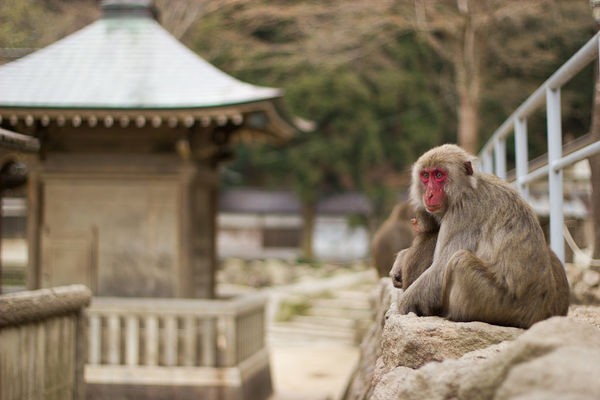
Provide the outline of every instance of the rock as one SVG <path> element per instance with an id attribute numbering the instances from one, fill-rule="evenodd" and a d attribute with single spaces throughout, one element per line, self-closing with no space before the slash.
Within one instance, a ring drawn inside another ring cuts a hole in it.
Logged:
<path id="1" fill-rule="evenodd" d="M 282 260 L 274 259 L 267 259 L 262 267 L 260 267 L 264 269 L 264 273 L 269 277 L 269 284 L 275 286 L 286 285 L 292 283 L 295 277 L 293 270 L 293 266 L 287 263 Z"/>
<path id="2" fill-rule="evenodd" d="M 495 399 L 499 400 L 510 399 L 547 399 L 551 398 L 564 399 L 597 399 L 600 392 L 600 380 L 597 379 L 600 369 L 597 364 L 600 359 L 600 349 L 586 349 L 582 346 L 576 347 L 566 346 L 558 349 L 544 356 L 536 358 L 529 362 L 516 365 L 510 371 L 507 378 L 497 391 Z"/>
<path id="3" fill-rule="evenodd" d="M 360 352 L 361 356 L 356 368 L 352 376 L 343 399 L 348 400 L 354 400 L 363 399 L 371 389 L 371 383 L 373 379 L 373 374 L 377 359 L 380 355 L 381 348 L 380 344 L 385 320 L 385 315 L 396 295 L 396 290 L 391 283 L 390 278 L 381 278 L 378 285 L 373 294 L 372 298 L 376 311 L 374 320 L 360 345 Z"/>
<path id="4" fill-rule="evenodd" d="M 587 270 L 583 272 L 583 274 L 582 279 L 585 284 L 590 287 L 597 287 L 600 282 L 600 275 L 597 271 L 591 270 Z"/>
<path id="5" fill-rule="evenodd" d="M 468 353 L 457 359 L 448 359 L 442 362 L 429 362 L 417 370 L 402 366 L 391 369 L 380 378 L 373 390 L 370 400 L 403 399 L 422 400 L 450 399 L 494 399 L 498 400 L 513 399 L 596 399 L 600 389 L 600 382 L 597 378 L 600 368 L 597 362 L 600 358 L 600 330 L 590 325 L 564 317 L 556 317 L 536 324 L 513 341 L 507 341 Z"/>
<path id="6" fill-rule="evenodd" d="M 431 362 L 416 370 L 405 367 L 396 367 L 384 375 L 374 389 L 370 400 L 405 399 L 409 400 L 416 399 L 446 399 L 457 398 L 461 379 L 472 371 L 477 365 L 494 356 L 507 346 L 509 342 L 503 342 L 495 345 L 468 353 L 458 359 L 450 359 L 443 362 Z"/>
<path id="7" fill-rule="evenodd" d="M 419 317 L 414 314 L 401 315 L 391 312 L 388 316 L 384 329 L 381 346 L 381 368 L 388 369 L 400 365 L 414 369 L 418 368 L 431 361 L 442 361 L 448 359 L 456 359 L 469 352 L 486 347 L 507 340 L 512 340 L 521 334 L 523 330 L 518 328 L 497 326 L 481 322 L 456 323 L 439 317 Z M 395 308 L 394 304 L 391 308 Z"/>
<path id="8" fill-rule="evenodd" d="M 569 309 L 568 318 L 575 321 L 584 322 L 590 325 L 600 328 L 600 306 L 573 305 Z"/>
<path id="9" fill-rule="evenodd" d="M 567 277 L 571 288 L 571 302 L 574 304 L 600 304 L 600 272 L 592 269 L 586 268 L 573 264 L 566 264 Z"/>
<path id="10" fill-rule="evenodd" d="M 435 317 L 417 317 L 413 315 L 397 315 L 394 304 L 390 304 L 398 293 L 391 285 L 388 279 L 381 279 L 378 298 L 382 306 L 378 310 L 378 319 L 361 345 L 361 359 L 343 400 L 428 399 L 493 399 L 500 400 L 509 399 L 532 400 L 553 398 L 568 399 L 596 399 L 600 390 L 600 363 L 600 307 L 579 305 L 571 306 L 567 317 L 556 317 L 537 323 L 528 330 L 495 326 L 478 322 L 458 323 Z M 388 310 L 384 319 L 382 310 Z"/>
<path id="11" fill-rule="evenodd" d="M 393 395 L 386 389 L 374 391 L 373 399 L 403 398 L 413 393 L 429 393 L 424 398 L 435 398 L 437 392 L 446 392 L 446 387 L 452 387 L 455 383 L 457 374 L 462 370 L 472 368 L 473 361 L 487 357 L 479 353 L 465 361 L 451 363 L 451 367 L 445 366 L 440 370 L 435 371 L 440 362 L 446 360 L 456 360 L 468 353 L 489 347 L 507 340 L 512 340 L 522 333 L 523 329 L 496 326 L 480 322 L 456 323 L 437 317 L 418 317 L 414 314 L 400 315 L 395 312 L 395 303 L 388 312 L 381 342 L 381 355 L 377 360 L 372 382 L 375 387 L 386 386 L 383 382 L 392 379 L 395 383 L 389 386 L 397 393 Z M 412 372 L 431 362 L 439 362 L 432 367 L 424 370 L 419 375 Z M 393 370 L 392 376 L 385 376 Z M 431 380 L 435 377 L 436 384 Z"/>
<path id="12" fill-rule="evenodd" d="M 481 363 L 461 380 L 458 398 L 473 399 L 487 399 L 540 398 L 544 392 L 549 398 L 596 398 L 600 390 L 600 381 L 596 378 L 600 372 L 600 366 L 597 362 L 600 358 L 600 330 L 593 326 L 564 317 L 555 317 L 537 323 L 497 355 Z M 583 353 L 589 352 L 589 357 Z"/>

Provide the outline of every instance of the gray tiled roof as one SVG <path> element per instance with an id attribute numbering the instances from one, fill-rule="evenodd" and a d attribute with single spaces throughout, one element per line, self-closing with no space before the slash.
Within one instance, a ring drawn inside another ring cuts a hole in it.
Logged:
<path id="1" fill-rule="evenodd" d="M 197 108 L 232 105 L 282 97 L 279 89 L 255 86 L 240 81 L 219 70 L 185 47 L 159 25 L 157 21 L 149 17 L 140 15 L 116 16 L 108 15 L 77 32 L 49 46 L 11 63 L 0 66 L 0 107 L 87 108 L 169 108 Z"/>
<path id="2" fill-rule="evenodd" d="M 299 214 L 301 211 L 301 204 L 299 199 L 292 191 L 280 190 L 270 190 L 254 188 L 233 188 L 224 191 L 221 195 L 219 201 L 219 208 L 221 212 L 244 213 L 271 214 Z M 372 213 L 372 206 L 370 201 L 364 194 L 357 192 L 346 192 L 319 199 L 317 203 L 317 213 L 323 215 L 342 215 L 355 214 L 368 215 Z"/>

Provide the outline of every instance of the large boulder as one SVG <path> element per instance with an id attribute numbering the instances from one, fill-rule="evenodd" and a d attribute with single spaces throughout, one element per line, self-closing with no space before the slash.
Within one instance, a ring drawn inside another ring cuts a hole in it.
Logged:
<path id="1" fill-rule="evenodd" d="M 565 399 L 569 398 L 597 399 L 600 392 L 600 363 L 600 330 L 594 326 L 564 317 L 555 317 L 536 324 L 495 356 L 478 364 L 475 368 L 462 378 L 458 392 L 458 397 L 468 399 L 535 399 L 548 398 Z"/>
<path id="2" fill-rule="evenodd" d="M 355 400 L 366 399 L 368 394 L 372 389 L 373 374 L 377 360 L 381 353 L 381 348 L 380 344 L 383 332 L 385 319 L 385 315 L 396 295 L 396 290 L 391 283 L 390 279 L 386 278 L 381 278 L 379 283 L 372 295 L 375 311 L 374 321 L 365 335 L 360 346 L 360 352 L 361 356 L 344 394 L 343 399 L 348 400 Z"/>
<path id="3" fill-rule="evenodd" d="M 397 314 L 393 302 L 398 291 L 393 289 L 388 280 L 380 283 L 379 298 L 387 311 L 385 315 L 379 310 L 379 319 L 363 342 L 361 362 L 344 398 L 348 400 L 429 399 L 545 399 L 550 398 L 573 399 L 596 399 L 600 390 L 600 363 L 600 308 L 592 306 L 572 306 L 567 317 L 556 317 L 537 323 L 528 330 L 496 326 L 479 322 L 458 323 L 435 317 L 421 317 Z"/>
<path id="4" fill-rule="evenodd" d="M 377 370 L 384 372 L 396 366 L 403 366 L 414 369 L 419 368 L 429 362 L 450 359 L 456 359 L 472 351 L 488 347 L 506 340 L 513 340 L 522 333 L 523 329 L 508 327 L 496 326 L 481 322 L 456 323 L 437 317 L 419 317 L 414 314 L 404 315 L 396 314 L 394 304 L 388 313 L 381 341 L 381 356 L 378 361 Z"/>
<path id="5" fill-rule="evenodd" d="M 494 399 L 498 400 L 513 399 L 597 399 L 600 392 L 600 364 L 600 330 L 587 324 L 562 317 L 556 317 L 538 323 L 513 341 L 508 341 L 466 354 L 458 359 L 448 359 L 442 362 L 431 362 L 418 369 L 398 367 L 388 371 L 375 385 L 371 399 L 376 400 L 396 399 L 429 400 L 456 398 L 474 400 Z"/>

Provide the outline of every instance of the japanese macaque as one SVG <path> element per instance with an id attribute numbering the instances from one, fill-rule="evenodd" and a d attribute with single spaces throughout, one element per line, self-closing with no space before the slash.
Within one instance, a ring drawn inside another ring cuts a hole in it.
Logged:
<path id="1" fill-rule="evenodd" d="M 422 209 L 418 209 L 414 218 L 410 219 L 415 236 L 409 248 L 403 250 L 398 253 L 390 272 L 390 276 L 395 287 L 405 290 L 432 264 L 439 228 L 439 223 L 434 217 Z"/>
<path id="2" fill-rule="evenodd" d="M 473 157 L 456 145 L 442 145 L 423 154 L 413 166 L 410 196 L 414 206 L 419 209 L 424 209 L 441 224 L 431 265 L 398 298 L 398 309 L 400 313 L 414 312 L 418 315 L 439 315 L 455 321 L 481 321 L 494 324 L 527 328 L 536 322 L 557 315 L 566 315 L 569 303 L 569 288 L 565 272 L 559 260 L 547 246 L 542 230 L 532 209 L 509 184 L 494 176 L 475 171 L 472 165 Z"/>
<path id="3" fill-rule="evenodd" d="M 388 217 L 374 234 L 371 244 L 371 251 L 374 268 L 376 268 L 380 277 L 384 277 L 388 276 L 390 268 L 398 251 L 409 247 L 413 239 L 413 235 L 409 221 L 410 216 L 412 213 L 412 208 L 408 202 L 404 202 L 396 205 Z"/>

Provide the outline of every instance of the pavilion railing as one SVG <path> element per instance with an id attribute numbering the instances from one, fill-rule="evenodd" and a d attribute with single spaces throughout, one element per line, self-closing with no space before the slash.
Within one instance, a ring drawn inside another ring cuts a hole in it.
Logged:
<path id="1" fill-rule="evenodd" d="M 503 179 L 507 179 L 507 167 L 506 140 L 514 133 L 515 151 L 515 183 L 519 191 L 525 198 L 529 198 L 529 183 L 548 176 L 548 191 L 550 203 L 550 246 L 564 263 L 565 253 L 563 235 L 564 216 L 563 209 L 563 169 L 581 160 L 600 153 L 600 141 L 595 142 L 567 155 L 563 155 L 561 107 L 561 88 L 588 65 L 599 60 L 599 40 L 600 34 L 596 34 L 546 81 L 495 131 L 490 139 L 483 147 L 479 155 L 484 172 L 494 173 Z M 546 106 L 547 132 L 548 147 L 547 151 L 548 163 L 544 166 L 529 172 L 527 125 L 528 118 L 545 104 Z M 592 80 L 591 87 L 595 86 Z"/>
<path id="2" fill-rule="evenodd" d="M 249 295 L 229 300 L 124 298 L 94 297 L 87 312 L 89 327 L 86 379 L 87 383 L 158 384 L 210 384 L 211 380 L 223 382 L 223 376 L 231 381 L 224 384 L 239 384 L 240 376 L 236 368 L 243 364 L 266 359 L 265 334 L 265 310 L 267 298 L 261 295 Z"/>

